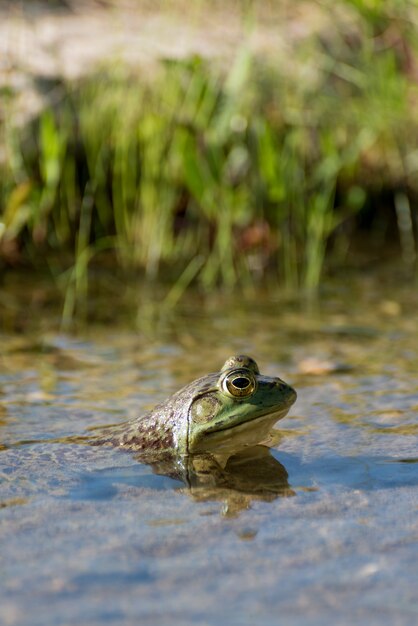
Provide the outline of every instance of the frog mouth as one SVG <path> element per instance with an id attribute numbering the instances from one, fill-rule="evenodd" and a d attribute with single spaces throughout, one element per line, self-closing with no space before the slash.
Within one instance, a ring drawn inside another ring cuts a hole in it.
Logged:
<path id="1" fill-rule="evenodd" d="M 232 419 L 228 420 L 224 425 L 218 427 L 216 423 L 211 427 L 207 429 L 206 433 L 209 435 L 213 433 L 216 433 L 229 431 L 234 432 L 238 429 L 243 429 L 248 426 L 253 425 L 253 426 L 260 425 L 264 422 L 268 421 L 274 423 L 285 417 L 289 410 L 290 405 L 282 409 L 274 412 L 268 411 L 265 412 L 246 420 L 234 423 L 231 423 Z"/>
<path id="2" fill-rule="evenodd" d="M 288 412 L 297 399 L 297 393 L 290 387 L 286 386 L 288 390 L 287 397 L 283 397 L 279 407 L 266 406 L 264 410 L 260 410 L 257 414 L 246 418 L 243 414 L 238 411 L 236 415 L 230 415 L 227 419 L 216 421 L 204 431 L 203 438 L 207 435 L 229 431 L 234 432 L 238 429 L 243 429 L 250 425 L 262 425 L 266 422 L 271 422 L 272 425 L 287 415 Z"/>
<path id="3" fill-rule="evenodd" d="M 223 425 L 214 424 L 211 428 L 202 433 L 201 439 L 193 447 L 193 452 L 232 452 L 250 446 L 256 445 L 267 439 L 268 436 L 275 423 L 286 415 L 289 409 L 290 405 L 282 409 L 274 412 L 268 411 L 250 419 L 232 424 L 230 420 Z"/>

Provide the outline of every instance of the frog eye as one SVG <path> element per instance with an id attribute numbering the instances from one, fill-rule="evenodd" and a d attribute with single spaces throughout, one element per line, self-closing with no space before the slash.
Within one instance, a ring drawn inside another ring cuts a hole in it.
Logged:
<path id="1" fill-rule="evenodd" d="M 221 381 L 221 387 L 223 392 L 230 396 L 237 397 L 247 397 L 251 395 L 255 392 L 257 385 L 256 379 L 252 371 L 240 369 L 241 370 L 234 370 L 227 373 Z"/>

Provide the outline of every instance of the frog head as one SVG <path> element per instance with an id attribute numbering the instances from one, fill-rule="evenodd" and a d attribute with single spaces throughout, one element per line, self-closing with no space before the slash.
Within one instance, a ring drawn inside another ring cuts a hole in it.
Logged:
<path id="1" fill-rule="evenodd" d="M 245 355 L 229 357 L 218 374 L 210 374 L 192 383 L 194 392 L 189 395 L 187 418 L 187 430 L 185 446 L 188 453 L 212 452 L 217 453 L 232 452 L 247 446 L 256 444 L 264 440 L 275 423 L 286 415 L 289 409 L 296 399 L 296 391 L 280 378 L 261 375 L 257 364 L 254 359 Z"/>

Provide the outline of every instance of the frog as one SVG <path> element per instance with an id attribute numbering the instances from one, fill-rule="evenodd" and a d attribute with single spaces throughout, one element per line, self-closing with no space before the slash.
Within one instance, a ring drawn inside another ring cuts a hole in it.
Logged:
<path id="1" fill-rule="evenodd" d="M 228 358 L 218 372 L 208 374 L 191 382 L 143 416 L 121 424 L 103 429 L 95 438 L 95 445 L 102 444 L 116 445 L 123 449 L 135 451 L 141 455 L 164 453 L 182 456 L 204 454 L 228 455 L 265 441 L 275 423 L 286 416 L 297 397 L 296 391 L 281 378 L 262 375 L 255 360 L 248 355 L 236 355 Z"/>

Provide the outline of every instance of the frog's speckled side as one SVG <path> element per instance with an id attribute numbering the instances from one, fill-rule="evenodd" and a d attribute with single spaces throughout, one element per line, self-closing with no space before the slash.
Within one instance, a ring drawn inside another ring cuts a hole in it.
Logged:
<path id="1" fill-rule="evenodd" d="M 95 444 L 107 443 L 129 449 L 146 452 L 167 451 L 185 454 L 200 452 L 233 452 L 249 445 L 255 445 L 265 438 L 276 421 L 284 417 L 296 399 L 296 392 L 280 378 L 263 376 L 254 360 L 244 354 L 228 358 L 220 372 L 209 374 L 187 385 L 143 417 L 117 426 L 105 429 L 98 434 Z"/>

